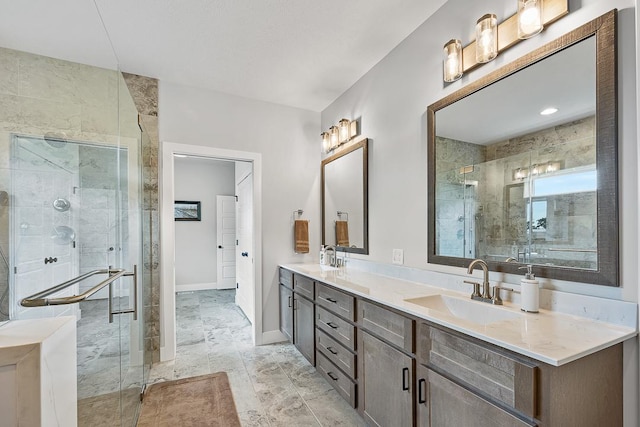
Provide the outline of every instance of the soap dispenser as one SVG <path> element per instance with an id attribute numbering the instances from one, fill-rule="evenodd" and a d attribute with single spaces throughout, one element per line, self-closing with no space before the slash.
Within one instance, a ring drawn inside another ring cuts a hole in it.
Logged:
<path id="1" fill-rule="evenodd" d="M 539 283 L 532 271 L 532 265 L 529 264 L 524 267 L 519 267 L 519 269 L 526 269 L 527 271 L 524 277 L 521 281 L 521 310 L 526 312 L 535 313 L 539 312 Z"/>
<path id="2" fill-rule="evenodd" d="M 321 244 L 321 248 L 319 252 L 319 264 L 322 265 L 326 265 L 326 255 L 325 246 Z"/>

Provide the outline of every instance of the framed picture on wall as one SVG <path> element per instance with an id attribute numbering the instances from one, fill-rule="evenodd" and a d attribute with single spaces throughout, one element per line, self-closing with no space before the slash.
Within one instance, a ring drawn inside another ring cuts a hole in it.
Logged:
<path id="1" fill-rule="evenodd" d="M 175 201 L 174 206 L 174 215 L 175 221 L 201 221 L 201 201 Z"/>

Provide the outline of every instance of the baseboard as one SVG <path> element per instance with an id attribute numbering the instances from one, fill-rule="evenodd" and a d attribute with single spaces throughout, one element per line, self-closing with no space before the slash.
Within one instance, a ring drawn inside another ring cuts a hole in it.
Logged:
<path id="1" fill-rule="evenodd" d="M 208 290 L 217 289 L 215 281 L 214 283 L 205 283 L 187 284 L 177 285 L 175 286 L 176 292 L 186 292 L 191 291 Z"/>
<path id="2" fill-rule="evenodd" d="M 263 332 L 262 337 L 262 341 L 261 345 L 271 344 L 276 343 L 287 341 L 288 341 L 288 338 L 279 330 L 272 330 L 274 331 L 269 331 Z"/>

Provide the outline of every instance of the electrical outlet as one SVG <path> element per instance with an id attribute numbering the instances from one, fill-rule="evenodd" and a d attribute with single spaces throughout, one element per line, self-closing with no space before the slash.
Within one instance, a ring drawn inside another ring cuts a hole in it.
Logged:
<path id="1" fill-rule="evenodd" d="M 404 263 L 404 259 L 403 250 L 401 249 L 393 249 L 392 262 L 394 264 L 401 265 Z"/>

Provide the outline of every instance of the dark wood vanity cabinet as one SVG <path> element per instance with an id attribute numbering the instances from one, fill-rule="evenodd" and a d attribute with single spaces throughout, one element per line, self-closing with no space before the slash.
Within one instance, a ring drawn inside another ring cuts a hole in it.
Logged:
<path id="1" fill-rule="evenodd" d="M 358 375 L 360 388 L 358 405 L 360 413 L 368 424 L 382 426 L 413 426 L 413 410 L 415 389 L 414 382 L 415 361 L 413 355 L 413 320 L 379 305 L 358 299 L 357 306 L 359 331 L 358 332 Z"/>
<path id="2" fill-rule="evenodd" d="M 312 364 L 315 359 L 317 369 L 342 397 L 358 410 L 368 425 L 401 427 L 480 426 L 516 427 L 533 426 L 547 427 L 564 426 L 622 426 L 622 343 L 612 346 L 558 367 L 541 362 L 461 333 L 351 294 L 281 268 L 280 283 L 281 329 Z"/>
<path id="3" fill-rule="evenodd" d="M 316 355 L 318 363 L 318 370 L 337 391 L 346 400 L 355 408 L 357 405 L 357 396 L 359 385 L 357 380 L 356 351 L 356 329 L 354 325 L 355 307 L 355 298 L 346 293 L 318 282 L 316 287 L 315 300 L 317 305 L 316 318 Z"/>
<path id="4" fill-rule="evenodd" d="M 315 366 L 315 305 L 313 301 L 313 297 L 310 299 L 306 296 L 313 295 L 314 291 L 314 281 L 306 277 L 293 274 L 289 271 L 281 268 L 279 276 L 280 278 L 279 290 L 280 298 L 280 330 L 296 347 L 311 364 Z"/>
<path id="5" fill-rule="evenodd" d="M 280 330 L 287 338 L 291 342 L 293 342 L 293 324 L 294 320 L 293 311 L 293 294 L 292 283 L 293 285 L 292 273 L 284 269 L 280 268 L 279 279 L 279 305 L 280 311 L 279 315 L 280 321 Z"/>

